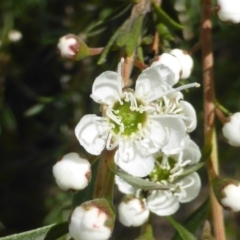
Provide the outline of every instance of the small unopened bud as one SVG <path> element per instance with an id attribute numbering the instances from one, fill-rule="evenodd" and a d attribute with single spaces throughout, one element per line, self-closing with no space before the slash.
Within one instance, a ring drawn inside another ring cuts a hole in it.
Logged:
<path id="1" fill-rule="evenodd" d="M 61 57 L 72 60 L 79 60 L 84 58 L 90 55 L 90 51 L 88 47 L 85 42 L 84 42 L 77 36 L 73 34 L 69 34 L 60 38 L 57 46 Z"/>
<path id="2" fill-rule="evenodd" d="M 217 178 L 213 180 L 213 189 L 216 197 L 218 201 L 223 207 L 225 209 L 229 211 L 237 212 L 240 211 L 240 182 L 232 179 L 223 179 Z"/>
<path id="3" fill-rule="evenodd" d="M 182 68 L 181 70 L 181 65 L 179 61 L 174 55 L 166 53 L 164 53 L 159 56 L 157 56 L 154 60 L 153 58 L 152 66 L 161 64 L 165 65 L 171 69 L 174 72 L 175 76 L 175 84 L 179 81 L 181 74 Z"/>
<path id="4" fill-rule="evenodd" d="M 12 42 L 17 42 L 21 40 L 22 38 L 22 33 L 20 31 L 13 29 L 9 31 L 8 35 L 8 39 Z"/>
<path id="5" fill-rule="evenodd" d="M 69 232 L 71 236 L 76 240 L 108 240 L 111 235 L 114 225 L 115 219 L 115 215 L 110 205 L 107 200 L 103 199 L 94 199 L 94 200 L 86 202 L 74 209 L 70 218 L 69 228 Z"/>
<path id="6" fill-rule="evenodd" d="M 124 225 L 130 227 L 130 226 L 134 226 L 135 227 L 140 226 L 148 220 L 149 216 L 149 211 L 146 207 L 146 204 L 145 199 L 137 198 L 131 195 L 132 196 L 128 195 L 130 196 L 126 196 L 120 204 L 118 208 L 119 218 L 120 222 Z"/>
<path id="7" fill-rule="evenodd" d="M 55 178 L 57 185 L 63 190 L 70 190 L 77 191 L 82 189 L 86 187 L 88 184 L 91 178 L 91 166 L 88 160 L 82 158 L 76 153 L 72 152 L 63 156 L 64 157 L 53 166 L 53 174 Z"/>
<path id="8" fill-rule="evenodd" d="M 235 23 L 239 23 L 240 21 L 240 1 L 238 0 L 218 0 L 217 3 L 219 7 L 219 9 L 217 13 L 218 17 L 222 22 Z"/>
<path id="9" fill-rule="evenodd" d="M 180 49 L 174 49 L 170 51 L 170 54 L 174 55 L 179 61 L 181 66 L 181 79 L 185 79 L 189 78 L 190 74 L 191 74 L 193 67 L 193 60 L 191 56 L 185 51 Z"/>
<path id="10" fill-rule="evenodd" d="M 229 144 L 236 147 L 240 146 L 240 112 L 236 112 L 238 113 L 234 113 L 231 117 L 230 115 L 229 121 L 225 123 L 222 129 L 223 134 L 224 136 L 227 140 Z"/>

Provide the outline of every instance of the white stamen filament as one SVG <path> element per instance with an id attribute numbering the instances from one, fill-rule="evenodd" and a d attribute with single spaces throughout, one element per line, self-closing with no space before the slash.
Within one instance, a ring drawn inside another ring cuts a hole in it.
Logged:
<path id="1" fill-rule="evenodd" d="M 149 102 L 159 99 L 172 93 L 178 92 L 183 90 L 186 89 L 194 87 L 200 87 L 200 84 L 196 83 L 190 83 L 192 84 L 187 84 L 174 89 L 172 89 L 170 90 L 155 96 L 153 98 L 149 99 Z"/>

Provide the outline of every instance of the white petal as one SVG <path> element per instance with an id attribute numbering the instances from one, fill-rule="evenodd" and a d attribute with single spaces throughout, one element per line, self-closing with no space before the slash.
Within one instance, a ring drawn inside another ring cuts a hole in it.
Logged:
<path id="1" fill-rule="evenodd" d="M 183 203 L 185 202 L 189 202 L 193 200 L 193 199 L 197 197 L 200 191 L 201 185 L 201 181 L 199 176 L 198 173 L 194 172 L 186 177 L 182 180 L 183 184 L 183 186 L 189 185 L 189 187 L 187 187 L 183 190 L 187 191 L 185 192 L 185 196 L 181 196 L 179 197 L 179 201 Z"/>
<path id="2" fill-rule="evenodd" d="M 105 224 L 108 219 L 108 216 L 102 210 L 97 208 L 98 207 L 93 207 L 86 209 L 84 207 L 80 206 L 80 207 L 75 208 L 71 216 L 71 220 L 69 226 L 69 232 L 72 237 L 76 240 L 106 240 L 110 237 L 111 233 L 111 231 L 107 226 L 106 228 Z"/>
<path id="3" fill-rule="evenodd" d="M 82 118 L 75 128 L 75 134 L 77 138 L 81 145 L 85 148 L 88 153 L 95 155 L 99 155 L 105 147 L 108 134 L 110 129 L 108 124 L 104 119 L 93 114 L 89 114 L 82 117 Z"/>
<path id="4" fill-rule="evenodd" d="M 141 144 L 144 148 L 141 150 L 146 151 L 151 154 L 151 153 L 155 153 L 159 151 L 159 149 L 163 147 L 166 143 L 167 136 L 166 129 L 157 121 L 151 120 L 146 127 L 146 132 L 147 132 L 145 137 L 141 142 Z"/>
<path id="5" fill-rule="evenodd" d="M 151 211 L 160 216 L 166 216 L 174 214 L 177 210 L 178 210 L 179 206 L 178 198 L 173 195 L 170 191 L 166 191 L 158 190 L 157 191 L 153 191 L 149 197 L 147 199 L 147 205 L 150 210 Z"/>
<path id="6" fill-rule="evenodd" d="M 159 95 L 169 90 L 174 83 L 175 76 L 173 72 L 167 67 L 166 66 L 161 64 L 162 65 L 153 66 L 146 69 L 140 74 L 136 82 L 135 93 L 136 96 L 144 99 L 149 102 L 151 99 L 155 99 Z"/>
<path id="7" fill-rule="evenodd" d="M 177 83 L 178 82 L 180 78 L 180 74 L 182 70 L 181 69 L 181 65 L 179 61 L 174 55 L 168 53 L 164 53 L 159 56 L 158 55 L 158 59 L 153 61 L 151 65 L 152 66 L 154 66 L 162 64 L 170 68 L 175 75 L 174 82 L 174 84 L 173 85 Z"/>
<path id="8" fill-rule="evenodd" d="M 189 102 L 185 101 L 180 101 L 179 103 L 182 109 L 181 113 L 179 113 L 189 118 L 190 120 L 191 121 L 187 120 L 184 120 L 185 123 L 187 128 L 187 132 L 191 132 L 196 128 L 197 122 L 196 112 L 192 105 Z"/>
<path id="9" fill-rule="evenodd" d="M 122 169 L 128 173 L 134 176 L 141 177 L 143 177 L 147 175 L 153 170 L 154 166 L 154 159 L 152 155 L 142 155 L 141 153 L 138 149 L 134 144 L 126 146 L 124 142 L 122 141 L 120 142 L 119 143 L 119 147 L 115 154 L 114 159 L 116 164 Z"/>
<path id="10" fill-rule="evenodd" d="M 230 207 L 231 211 L 236 212 L 240 211 L 240 200 L 239 202 L 240 196 L 240 187 L 239 185 L 237 186 L 233 184 L 229 184 L 223 189 L 223 193 L 224 193 L 226 197 L 224 197 L 221 201 L 222 205 L 227 208 L 229 209 Z"/>
<path id="11" fill-rule="evenodd" d="M 238 113 L 234 113 L 230 118 L 229 122 L 226 122 L 223 127 L 222 129 L 224 137 L 227 139 L 229 144 L 233 146 L 238 147 L 240 146 L 240 112 L 236 112 Z"/>
<path id="12" fill-rule="evenodd" d="M 162 126 L 162 127 L 166 129 L 168 136 L 168 140 L 164 147 L 163 146 L 162 150 L 166 155 L 178 153 L 183 147 L 184 141 L 186 134 L 186 130 L 185 125 L 182 119 L 178 118 L 165 117 L 161 118 L 162 117 L 158 118 L 154 118 L 154 120 L 158 121 Z"/>
<path id="13" fill-rule="evenodd" d="M 137 189 L 137 188 L 134 187 L 126 182 L 121 178 L 119 176 L 115 175 L 115 183 L 118 187 L 119 191 L 125 194 L 129 194 L 136 193 Z"/>
<path id="14" fill-rule="evenodd" d="M 87 186 L 91 176 L 91 166 L 88 160 L 82 158 L 76 153 L 72 152 L 63 156 L 64 157 L 53 166 L 53 174 L 55 178 L 56 182 L 59 187 L 60 188 L 64 190 L 73 190 L 77 191 L 82 189 L 86 187 Z"/>
<path id="15" fill-rule="evenodd" d="M 240 4 L 239 0 L 218 0 L 218 5 L 220 8 L 217 14 L 218 14 L 219 19 L 224 22 L 239 23 L 240 21 Z"/>
<path id="16" fill-rule="evenodd" d="M 193 60 L 191 56 L 185 51 L 180 49 L 174 49 L 170 51 L 170 54 L 174 55 L 179 61 L 181 65 L 182 72 L 181 73 L 181 78 L 183 79 L 188 79 L 192 71 L 193 65 Z"/>
<path id="17" fill-rule="evenodd" d="M 183 154 L 182 156 L 183 162 L 187 160 L 191 160 L 191 163 L 189 164 L 195 164 L 199 162 L 201 157 L 201 152 L 198 146 L 195 142 L 190 139 L 189 140 L 187 145 L 183 150 Z"/>
<path id="18" fill-rule="evenodd" d="M 149 215 L 149 211 L 146 207 L 143 201 L 139 198 L 134 198 L 126 202 L 124 201 L 120 203 L 118 207 L 119 219 L 122 224 L 129 227 L 132 226 L 136 226 L 134 227 L 140 226 L 148 220 Z"/>
<path id="19" fill-rule="evenodd" d="M 92 87 L 92 93 L 90 97 L 96 102 L 102 104 L 113 104 L 115 101 L 120 99 L 122 94 L 122 90 L 123 84 L 121 77 L 116 72 L 110 71 L 106 71 L 98 76 L 95 80 Z"/>

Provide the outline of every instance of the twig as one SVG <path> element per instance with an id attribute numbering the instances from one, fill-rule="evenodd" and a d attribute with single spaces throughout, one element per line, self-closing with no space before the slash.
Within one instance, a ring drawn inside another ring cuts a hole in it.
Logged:
<path id="1" fill-rule="evenodd" d="M 208 161 L 209 161 L 208 170 L 210 186 L 210 193 L 212 216 L 212 222 L 214 234 L 217 240 L 225 240 L 225 235 L 223 217 L 222 208 L 218 203 L 212 190 L 211 181 L 212 176 L 213 172 L 217 175 L 219 174 L 218 164 L 217 147 L 214 122 L 215 118 L 215 94 L 214 90 L 213 69 L 213 61 L 212 42 L 211 31 L 212 27 L 211 18 L 211 13 L 209 10 L 209 6 L 211 6 L 211 0 L 203 0 L 201 8 L 201 42 L 203 62 L 203 71 L 204 93 L 204 138 L 206 146 L 212 146 L 212 152 Z"/>

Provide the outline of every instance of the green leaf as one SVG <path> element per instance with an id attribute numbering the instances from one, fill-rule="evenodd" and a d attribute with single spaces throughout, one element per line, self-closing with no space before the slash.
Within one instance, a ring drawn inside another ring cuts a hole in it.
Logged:
<path id="1" fill-rule="evenodd" d="M 161 8 L 154 2 L 152 0 L 152 4 L 154 11 L 156 14 L 159 20 L 159 22 L 161 22 L 170 28 L 171 28 L 175 29 L 180 30 L 184 29 L 184 26 L 178 23 L 174 20 Z"/>
<path id="2" fill-rule="evenodd" d="M 94 162 L 92 166 L 92 177 L 90 182 L 88 186 L 84 189 L 74 194 L 72 202 L 73 208 L 74 208 L 82 204 L 83 202 L 88 201 L 93 199 L 93 194 L 95 182 L 97 174 L 98 167 L 99 161 L 100 160 L 98 160 Z"/>
<path id="3" fill-rule="evenodd" d="M 0 240 L 55 240 L 68 233 L 68 222 L 62 222 L 64 223 L 49 225 L 44 227 L 29 231 L 17 234 L 15 234 L 5 237 L 0 238 Z"/>
<path id="4" fill-rule="evenodd" d="M 127 56 L 131 56 L 134 50 L 138 45 L 138 40 L 140 36 L 142 28 L 143 18 L 144 20 L 144 15 L 140 14 L 139 14 L 136 19 L 135 19 L 130 32 L 131 32 L 131 34 L 126 44 L 126 52 Z"/>
<path id="5" fill-rule="evenodd" d="M 156 24 L 156 30 L 157 30 L 161 37 L 162 38 L 163 38 L 169 41 L 173 41 L 174 39 L 173 35 L 172 35 L 166 26 L 166 25 L 163 24 L 163 23 L 160 23 Z"/>
<path id="6" fill-rule="evenodd" d="M 209 199 L 206 199 L 201 206 L 192 213 L 187 219 L 184 223 L 185 228 L 191 232 L 192 234 L 196 234 L 196 233 L 200 226 L 202 226 L 203 223 L 206 219 L 208 215 L 209 207 Z M 179 233 L 176 233 L 173 239 L 174 240 L 186 240 L 182 238 Z"/>
<path id="7" fill-rule="evenodd" d="M 25 111 L 24 116 L 26 117 L 30 117 L 38 114 L 44 109 L 45 105 L 43 104 L 37 104 L 33 106 L 32 107 Z"/>
<path id="8" fill-rule="evenodd" d="M 110 39 L 107 44 L 104 48 L 104 49 L 98 61 L 98 63 L 99 65 L 104 63 L 106 61 L 106 57 L 108 53 L 109 52 L 111 47 L 119 35 L 119 34 L 121 27 L 117 30 L 116 31 Z"/>
<path id="9" fill-rule="evenodd" d="M 199 170 L 205 163 L 203 162 L 199 162 L 199 163 L 192 165 L 184 169 L 183 173 L 176 178 L 173 183 L 175 183 L 181 180 L 188 175 Z"/>
<path id="10" fill-rule="evenodd" d="M 204 146 L 203 150 L 202 151 L 202 156 L 200 162 L 206 162 L 209 158 L 211 154 L 212 150 L 212 146 Z"/>
<path id="11" fill-rule="evenodd" d="M 146 190 L 167 190 L 170 188 L 164 185 L 159 185 L 161 184 L 151 182 L 138 177 L 134 177 L 117 168 L 114 164 L 110 164 L 108 165 L 110 169 L 110 170 L 120 177 L 125 181 L 136 188 Z"/>
<path id="12" fill-rule="evenodd" d="M 197 240 L 192 233 L 191 233 L 180 224 L 173 218 L 169 216 L 165 218 L 174 226 L 174 227 L 178 232 L 180 236 L 181 236 L 183 240 Z"/>
<path id="13" fill-rule="evenodd" d="M 129 19 L 127 19 L 123 25 L 121 27 L 118 37 L 116 41 L 116 45 L 120 47 L 124 46 L 127 42 L 129 38 L 131 30 L 132 25 L 132 21 Z"/>

